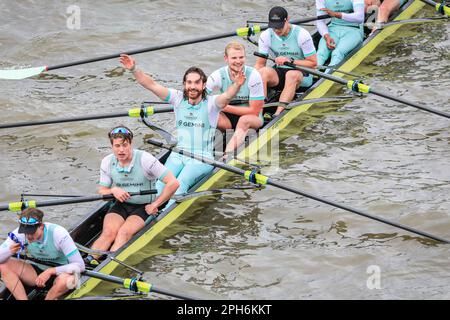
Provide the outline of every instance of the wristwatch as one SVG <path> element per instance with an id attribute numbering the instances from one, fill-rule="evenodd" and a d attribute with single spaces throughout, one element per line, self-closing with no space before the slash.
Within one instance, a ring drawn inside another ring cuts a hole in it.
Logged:
<path id="1" fill-rule="evenodd" d="M 294 64 L 295 63 L 295 59 L 291 58 L 290 59 L 290 63 Z"/>

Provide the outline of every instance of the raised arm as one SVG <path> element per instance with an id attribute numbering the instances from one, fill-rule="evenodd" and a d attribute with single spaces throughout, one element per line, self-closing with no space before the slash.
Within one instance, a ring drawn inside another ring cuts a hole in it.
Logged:
<path id="1" fill-rule="evenodd" d="M 126 54 L 121 54 L 120 61 L 124 67 L 128 70 L 132 71 L 134 76 L 138 82 L 140 84 L 144 87 L 151 91 L 163 101 L 167 97 L 169 93 L 168 88 L 165 87 L 156 82 L 152 77 L 140 70 L 136 68 L 136 63 L 134 59 Z"/>
<path id="2" fill-rule="evenodd" d="M 235 82 L 230 86 L 228 88 L 225 92 L 216 97 L 216 105 L 221 109 L 227 106 L 229 103 L 239 91 L 241 87 L 245 82 L 246 80 L 245 74 L 242 70 L 237 76 Z"/>

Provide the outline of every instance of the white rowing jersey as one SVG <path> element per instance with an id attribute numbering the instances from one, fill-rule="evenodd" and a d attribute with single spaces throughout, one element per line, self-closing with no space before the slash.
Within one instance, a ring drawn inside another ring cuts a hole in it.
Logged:
<path id="1" fill-rule="evenodd" d="M 85 271 L 85 266 L 82 257 L 68 231 L 61 226 L 49 223 L 44 223 L 44 231 L 42 240 L 31 243 L 27 246 L 32 246 L 42 251 L 43 256 L 47 253 L 53 254 L 54 253 L 49 251 L 54 251 L 62 256 L 66 262 L 66 264 L 56 267 L 56 274 L 66 273 L 81 272 Z M 13 254 L 9 248 L 16 243 L 8 237 L 0 247 L 0 263 L 5 263 Z M 22 243 L 26 243 L 27 242 L 25 234 L 18 234 L 18 227 L 13 232 Z M 29 254 L 34 258 L 39 259 L 38 253 L 30 252 Z M 47 267 L 42 266 L 45 270 Z"/>
<path id="2" fill-rule="evenodd" d="M 132 161 L 128 167 L 121 167 L 119 162 L 113 154 L 107 156 L 101 161 L 100 176 L 98 184 L 104 187 L 110 188 L 114 185 L 123 189 L 128 192 L 137 192 L 146 190 L 155 189 L 155 183 L 157 179 L 163 180 L 169 171 L 159 160 L 149 153 L 141 150 L 133 149 Z M 129 203 L 140 204 L 150 203 L 155 200 L 155 195 L 144 195 L 142 196 L 134 196 L 125 202 Z"/>
<path id="3" fill-rule="evenodd" d="M 261 33 L 258 43 L 258 52 L 267 55 L 272 52 L 277 57 L 282 56 L 295 59 L 296 60 L 302 60 L 317 53 L 310 33 L 305 29 L 295 25 L 291 25 L 291 30 L 287 36 L 279 36 L 270 28 Z M 279 66 L 282 68 L 287 66 Z"/>
<path id="4" fill-rule="evenodd" d="M 365 5 L 364 0 L 342 0 L 338 1 L 334 0 L 316 0 L 316 11 L 318 16 L 327 14 L 319 9 L 327 8 L 335 12 L 341 12 L 342 16 L 342 20 L 337 18 L 317 20 L 316 23 L 319 33 L 323 36 L 328 33 L 329 33 L 328 28 L 332 26 L 335 27 L 355 27 L 362 28 L 362 23 L 364 22 L 365 12 Z"/>
<path id="5" fill-rule="evenodd" d="M 239 91 L 231 101 L 241 101 L 241 103 L 237 103 L 238 106 L 249 106 L 249 101 L 256 100 L 264 100 L 264 88 L 262 79 L 260 73 L 252 67 L 244 66 L 244 70 L 246 78 L 244 85 L 242 85 Z M 234 83 L 230 78 L 229 67 L 225 66 L 213 72 L 208 78 L 206 88 L 208 93 L 217 92 L 223 93 Z"/>

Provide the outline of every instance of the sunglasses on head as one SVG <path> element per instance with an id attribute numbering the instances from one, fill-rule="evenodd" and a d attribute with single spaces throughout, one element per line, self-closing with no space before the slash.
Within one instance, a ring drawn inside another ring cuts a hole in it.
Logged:
<path id="1" fill-rule="evenodd" d="M 27 220 L 27 217 L 21 217 L 19 221 L 20 221 L 21 224 L 28 225 L 33 225 L 40 224 L 40 221 L 33 217 L 29 217 Z"/>
<path id="2" fill-rule="evenodd" d="M 109 134 L 110 137 L 117 134 L 121 134 L 130 135 L 132 138 L 133 134 L 127 128 L 123 127 L 116 127 L 118 128 L 114 128 Z"/>

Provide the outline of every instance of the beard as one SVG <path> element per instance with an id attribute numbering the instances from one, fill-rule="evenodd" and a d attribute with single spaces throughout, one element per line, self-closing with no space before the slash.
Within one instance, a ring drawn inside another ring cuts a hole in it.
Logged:
<path id="1" fill-rule="evenodd" d="M 192 90 L 184 90 L 184 96 L 190 99 L 192 99 L 194 100 L 201 96 L 203 92 L 193 89 L 195 90 L 190 89 Z"/>

